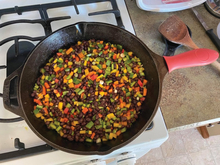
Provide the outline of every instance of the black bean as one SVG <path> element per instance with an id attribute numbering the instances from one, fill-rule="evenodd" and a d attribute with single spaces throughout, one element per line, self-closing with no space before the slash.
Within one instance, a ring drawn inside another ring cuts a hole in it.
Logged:
<path id="1" fill-rule="evenodd" d="M 88 116 L 86 119 L 87 122 L 91 121 L 91 120 Z"/>
<path id="2" fill-rule="evenodd" d="M 121 119 L 122 121 L 126 121 L 127 119 L 127 117 L 122 116 Z"/>
<path id="3" fill-rule="evenodd" d="M 79 140 L 79 136 L 76 135 L 75 137 L 75 141 L 78 142 Z"/>
<path id="4" fill-rule="evenodd" d="M 31 97 L 34 97 L 36 94 L 34 91 L 31 95 Z"/>
<path id="5" fill-rule="evenodd" d="M 65 135 L 67 132 L 67 131 L 68 130 L 64 129 L 62 130 Z"/>
<path id="6" fill-rule="evenodd" d="M 67 129 L 71 129 L 70 126 L 66 125 L 65 129 L 66 128 Z"/>
<path id="7" fill-rule="evenodd" d="M 100 124 L 99 120 L 96 120 L 95 123 L 95 125 L 99 125 Z M 98 115 L 97 114 L 97 116 L 98 116 Z"/>
<path id="8" fill-rule="evenodd" d="M 80 123 L 82 123 L 83 122 L 83 118 L 82 118 L 77 121 Z"/>
<path id="9" fill-rule="evenodd" d="M 83 126 L 87 125 L 86 124 L 85 120 L 84 123 L 83 121 L 81 125 Z"/>

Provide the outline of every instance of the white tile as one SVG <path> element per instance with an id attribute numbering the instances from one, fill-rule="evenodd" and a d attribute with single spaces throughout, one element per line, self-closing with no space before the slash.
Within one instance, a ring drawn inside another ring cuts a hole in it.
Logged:
<path id="1" fill-rule="evenodd" d="M 167 165 L 165 161 L 166 160 L 158 160 L 160 161 L 151 162 L 147 164 L 142 164 L 145 165 Z"/>
<path id="2" fill-rule="evenodd" d="M 169 133 L 169 137 L 167 141 L 161 145 L 161 147 L 163 154 L 165 158 L 168 157 L 172 157 L 180 155 L 184 155 L 186 152 L 183 140 L 182 141 L 182 137 L 180 131 L 175 131 L 177 132 L 173 132 Z"/>
<path id="3" fill-rule="evenodd" d="M 189 152 L 189 157 L 192 164 L 193 165 L 216 165 L 210 150 L 208 149 L 204 150 L 202 150 L 198 152 L 190 153 Z"/>
<path id="4" fill-rule="evenodd" d="M 166 164 L 169 165 L 191 165 L 190 160 L 187 155 L 180 155 L 182 156 L 178 156 L 170 158 L 166 158 Z"/>
<path id="5" fill-rule="evenodd" d="M 215 147 L 220 146 L 220 135 L 215 135 L 217 136 L 210 136 L 207 140 L 208 143 L 210 147 Z"/>
<path id="6" fill-rule="evenodd" d="M 142 162 L 146 162 L 147 163 L 160 160 L 163 159 L 163 155 L 160 147 L 158 148 L 156 148 L 151 150 L 146 154 L 142 157 L 140 158 Z"/>
<path id="7" fill-rule="evenodd" d="M 216 165 L 220 165 L 220 153 L 219 155 L 220 151 L 220 147 L 214 147 L 216 148 L 212 148 L 210 149 L 216 163 Z"/>
<path id="8" fill-rule="evenodd" d="M 200 151 L 207 148 L 209 146 L 206 139 L 204 139 L 201 135 L 197 130 L 198 129 L 186 129 L 188 130 L 181 131 L 182 138 L 187 152 L 189 153 L 196 152 Z"/>

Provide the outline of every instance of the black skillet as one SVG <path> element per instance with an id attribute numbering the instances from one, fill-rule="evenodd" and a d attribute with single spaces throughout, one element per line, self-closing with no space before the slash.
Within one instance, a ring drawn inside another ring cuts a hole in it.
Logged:
<path id="1" fill-rule="evenodd" d="M 66 152 L 84 155 L 92 155 L 96 154 L 101 155 L 107 154 L 122 147 L 132 141 L 148 127 L 157 111 L 161 96 L 162 85 L 162 81 L 165 75 L 168 71 L 167 66 L 169 67 L 169 72 L 178 68 L 202 65 L 208 64 L 214 61 L 218 58 L 218 53 L 215 51 L 207 49 L 202 49 L 194 50 L 178 55 L 171 57 L 162 57 L 151 52 L 147 46 L 139 39 L 136 36 L 125 30 L 113 25 L 102 23 L 89 23 L 81 22 L 63 28 L 53 33 L 40 42 L 33 50 L 30 54 L 23 67 L 21 67 L 7 77 L 4 83 L 3 96 L 3 100 L 5 108 L 14 113 L 24 118 L 27 123 L 34 133 L 47 143 L 48 145 Z M 88 39 L 104 40 L 113 43 L 121 44 L 125 50 L 133 51 L 136 56 L 139 57 L 145 69 L 146 78 L 149 82 L 147 83 L 148 93 L 142 107 L 141 113 L 137 121 L 132 126 L 132 127 L 122 134 L 116 139 L 98 144 L 94 143 L 69 141 L 61 137 L 53 130 L 48 129 L 42 120 L 36 118 L 33 113 L 34 104 L 31 95 L 36 78 L 40 76 L 39 69 L 44 66 L 46 62 L 58 49 L 66 47 L 67 48 L 71 45 L 83 40 L 90 40 Z M 18 102 L 18 106 L 12 105 L 10 98 L 10 83 L 16 76 L 18 80 L 16 87 Z M 209 57 L 209 61 L 205 59 Z"/>

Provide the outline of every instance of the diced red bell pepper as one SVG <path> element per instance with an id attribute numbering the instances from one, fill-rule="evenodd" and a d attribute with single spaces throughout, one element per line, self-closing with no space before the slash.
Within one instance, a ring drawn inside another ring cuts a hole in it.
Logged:
<path id="1" fill-rule="evenodd" d="M 140 98 L 141 101 L 144 101 L 145 99 L 145 97 Z"/>
<path id="2" fill-rule="evenodd" d="M 54 89 L 54 93 L 56 94 L 59 93 L 58 90 Z"/>
<path id="3" fill-rule="evenodd" d="M 124 53 L 124 49 L 122 49 L 122 53 Z"/>
<path id="4" fill-rule="evenodd" d="M 58 83 L 60 81 L 57 79 L 55 79 L 55 83 Z"/>
<path id="5" fill-rule="evenodd" d="M 109 46 L 107 45 L 103 48 L 106 50 L 107 50 Z"/>
<path id="6" fill-rule="evenodd" d="M 86 90 L 86 86 L 84 86 L 83 89 Z"/>
<path id="7" fill-rule="evenodd" d="M 97 79 L 96 78 L 99 76 L 95 74 L 91 76 L 91 80 L 93 81 Z"/>
<path id="8" fill-rule="evenodd" d="M 78 83 L 80 84 L 74 85 L 75 90 L 76 89 L 79 88 L 81 85 L 81 83 Z"/>
<path id="9" fill-rule="evenodd" d="M 47 113 L 48 115 L 48 111 L 46 107 L 43 108 L 43 109 L 46 115 Z"/>
<path id="10" fill-rule="evenodd" d="M 68 118 L 63 118 L 65 123 L 69 122 L 68 121 Z"/>
<path id="11" fill-rule="evenodd" d="M 64 113 L 67 114 L 69 110 L 70 109 L 66 107 L 64 110 Z"/>
<path id="12" fill-rule="evenodd" d="M 117 55 L 115 53 L 113 56 L 114 61 L 117 57 Z"/>
<path id="13" fill-rule="evenodd" d="M 58 52 L 57 54 L 58 56 L 62 56 L 63 54 Z"/>
<path id="14" fill-rule="evenodd" d="M 72 118 L 74 118 L 74 116 L 72 115 L 69 116 Z"/>
<path id="15" fill-rule="evenodd" d="M 143 84 L 140 79 L 138 79 L 138 83 L 140 87 L 143 87 Z"/>
<path id="16" fill-rule="evenodd" d="M 37 99 L 33 99 L 35 100 L 33 101 L 39 105 L 42 105 L 41 101 Z"/>

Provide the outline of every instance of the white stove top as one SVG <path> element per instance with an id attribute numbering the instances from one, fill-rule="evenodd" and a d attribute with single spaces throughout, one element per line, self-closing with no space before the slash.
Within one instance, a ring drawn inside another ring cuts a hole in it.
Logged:
<path id="1" fill-rule="evenodd" d="M 153 129 L 149 131 L 145 131 L 137 138 L 126 146 L 106 156 L 81 156 L 70 154 L 60 151 L 56 151 L 41 155 L 41 158 L 34 156 L 28 158 L 16 160 L 17 164 L 27 161 L 32 160 L 32 165 L 35 159 L 38 164 L 46 164 L 40 161 L 45 160 L 44 157 L 51 157 L 51 159 L 47 159 L 49 164 L 58 164 L 74 160 L 74 163 L 97 158 L 107 159 L 123 152 L 135 151 L 138 158 L 143 155 L 151 149 L 159 146 L 169 137 L 160 111 L 159 109 L 154 119 L 154 125 Z M 73 6 L 53 9 L 48 9 L 48 16 L 50 17 L 71 16 L 71 19 L 52 22 L 52 31 L 56 30 L 67 25 L 82 21 L 93 22 L 103 22 L 117 25 L 117 23 L 114 14 L 105 14 L 94 16 L 88 16 L 88 13 L 113 9 L 110 2 L 101 2 L 99 3 L 95 3 L 84 5 L 78 5 L 80 15 L 77 15 Z M 3 123 L 0 123 L 0 154 L 11 151 L 17 151 L 14 147 L 14 139 L 19 138 L 21 142 L 25 143 L 25 148 L 27 148 L 43 144 L 46 144 L 34 134 L 24 121 L 19 121 L 21 122 L 7 124 Z M 20 23 L 1 28 L 0 29 L 0 41 L 9 37 L 20 35 L 32 36 L 33 37 L 44 36 L 44 30 L 40 24 L 25 24 Z M 1 0 L 0 10 L 6 8 L 11 8 L 15 6 L 24 6 L 44 3 L 59 2 L 55 0 L 11 0 Z M 135 34 L 124 0 L 116 0 L 119 9 L 121 14 L 122 20 L 126 30 L 130 31 L 131 33 Z M 33 12 L 25 12 L 21 15 L 13 14 L 3 15 L 0 20 L 0 24 L 8 21 L 20 19 L 41 19 L 37 10 Z M 0 65 L 6 65 L 7 58 L 6 56 L 8 48 L 15 42 L 12 41 L 0 46 Z M 12 118 L 19 117 L 4 109 L 3 103 L 0 99 L 0 118 Z M 0 93 L 3 93 L 3 84 L 6 77 L 6 70 L 0 70 Z M 12 165 L 15 161 L 11 161 Z M 5 163 L 8 165 L 10 162 Z M 35 44 L 38 42 L 32 42 Z M 62 159 L 60 159 L 62 155 Z"/>

